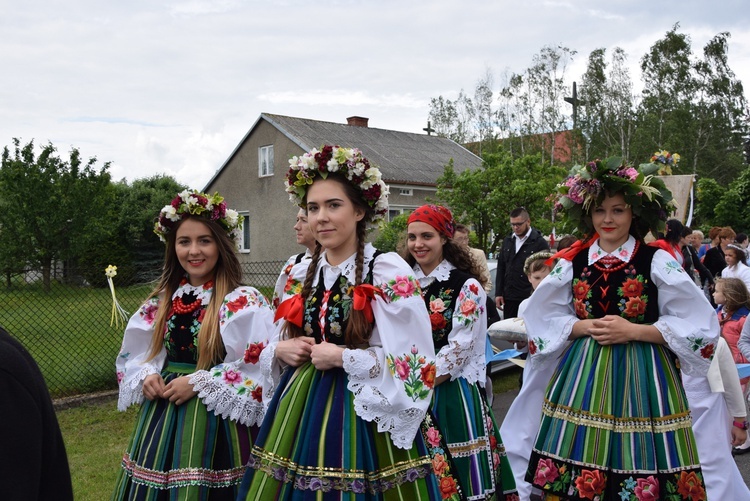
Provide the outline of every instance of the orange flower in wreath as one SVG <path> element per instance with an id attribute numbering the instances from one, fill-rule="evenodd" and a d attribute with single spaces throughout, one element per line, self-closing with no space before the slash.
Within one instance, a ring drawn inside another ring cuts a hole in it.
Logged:
<path id="1" fill-rule="evenodd" d="M 645 312 L 646 303 L 639 297 L 630 297 L 625 306 L 625 314 L 629 317 L 633 318 L 644 314 Z"/>
<path id="2" fill-rule="evenodd" d="M 593 500 L 595 496 L 599 495 L 603 491 L 606 484 L 606 477 L 600 470 L 582 470 L 581 475 L 576 478 L 575 483 L 581 497 Z"/>
<path id="3" fill-rule="evenodd" d="M 695 472 L 687 472 L 683 471 L 680 474 L 677 484 L 678 493 L 686 499 L 690 499 L 692 501 L 706 501 L 706 493 L 702 481 Z"/>
<path id="4" fill-rule="evenodd" d="M 636 279 L 630 278 L 625 281 L 622 286 L 622 293 L 624 297 L 640 297 L 643 292 L 643 283 Z"/>

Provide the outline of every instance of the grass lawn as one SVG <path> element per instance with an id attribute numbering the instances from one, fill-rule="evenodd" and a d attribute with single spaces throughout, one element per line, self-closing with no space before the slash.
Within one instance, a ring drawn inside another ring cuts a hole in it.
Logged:
<path id="1" fill-rule="evenodd" d="M 134 426 L 138 407 L 133 405 L 126 413 L 118 412 L 116 408 L 117 403 L 115 398 L 93 404 L 85 404 L 78 407 L 59 411 L 57 415 L 64 439 L 71 472 L 75 499 L 79 501 L 101 501 L 111 497 L 121 460 Z"/>
<path id="2" fill-rule="evenodd" d="M 138 407 L 133 405 L 125 413 L 117 412 L 115 398 L 97 403 L 85 404 L 75 408 L 58 411 L 57 415 L 65 442 L 71 470 L 75 499 L 79 501 L 98 501 L 110 498 L 120 465 L 120 461 L 126 448 L 135 423 Z M 494 393 L 507 391 L 518 387 L 520 368 L 507 370 L 493 376 L 493 389 Z"/>

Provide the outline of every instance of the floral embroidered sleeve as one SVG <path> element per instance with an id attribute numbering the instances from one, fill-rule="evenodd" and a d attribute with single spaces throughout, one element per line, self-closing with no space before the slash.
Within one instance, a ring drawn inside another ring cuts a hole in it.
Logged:
<path id="1" fill-rule="evenodd" d="M 131 317 L 125 330 L 120 351 L 116 360 L 116 368 L 119 387 L 118 410 L 123 411 L 131 405 L 140 404 L 144 398 L 142 391 L 143 381 L 148 375 L 160 373 L 166 359 L 166 353 L 164 349 L 154 359 L 148 360 L 153 333 L 153 324 L 158 307 L 158 302 L 157 298 L 152 298 L 141 306 L 137 312 Z"/>
<path id="2" fill-rule="evenodd" d="M 456 298 L 452 316 L 452 328 L 448 336 L 448 344 L 440 349 L 436 356 L 436 376 L 448 374 L 452 380 L 461 377 L 465 378 L 469 383 L 478 383 L 483 387 L 486 381 L 485 360 L 485 346 L 487 327 L 487 318 L 485 314 L 486 302 L 486 294 L 477 280 L 471 279 L 464 283 Z M 431 313 L 434 307 L 430 304 Z M 439 302 L 435 308 L 440 307 Z"/>
<path id="3" fill-rule="evenodd" d="M 284 294 L 284 291 L 287 286 L 288 279 L 289 279 L 291 270 L 295 263 L 296 255 L 292 255 L 283 265 L 279 276 L 276 282 L 272 299 L 273 309 L 277 308 Z"/>
<path id="4" fill-rule="evenodd" d="M 262 375 L 259 361 L 262 352 L 268 346 L 273 330 L 273 311 L 265 297 L 257 290 L 248 286 L 241 286 L 225 297 L 219 312 L 220 333 L 226 350 L 226 356 L 224 362 L 208 370 L 198 370 L 191 376 L 190 381 L 198 395 L 208 409 L 225 418 L 231 419 L 248 426 L 259 425 L 262 421 L 266 408 L 263 399 L 266 384 Z"/>
<path id="5" fill-rule="evenodd" d="M 430 403 L 435 377 L 435 361 L 429 317 L 421 299 L 419 287 L 408 265 L 395 252 L 379 255 L 373 268 L 373 285 L 380 288 L 382 295 L 377 295 L 371 302 L 375 323 L 368 349 L 346 349 L 343 356 L 344 368 L 349 376 L 348 389 L 353 393 L 355 412 L 364 420 L 377 422 L 379 432 L 389 432 L 395 445 L 403 449 L 410 448 Z"/>
<path id="6" fill-rule="evenodd" d="M 672 351 L 679 357 L 682 371 L 689 375 L 703 376 L 707 374 L 715 349 L 720 330 L 717 317 L 710 304 L 701 291 L 692 281 L 677 262 L 667 252 L 659 250 L 655 253 L 652 261 L 651 276 L 654 283 L 658 288 L 659 320 L 653 324 L 659 330 Z"/>
<path id="7" fill-rule="evenodd" d="M 541 283 L 528 300 L 528 304 L 522 315 L 526 327 L 528 338 L 529 362 L 533 368 L 546 363 L 551 357 L 555 357 L 568 346 L 568 338 L 575 323 L 578 319 L 575 313 L 572 282 L 573 278 L 572 262 L 561 260 L 548 276 Z"/>

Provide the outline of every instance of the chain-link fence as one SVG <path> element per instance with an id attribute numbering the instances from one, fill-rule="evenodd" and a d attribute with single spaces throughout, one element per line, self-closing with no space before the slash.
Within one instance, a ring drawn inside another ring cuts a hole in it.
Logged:
<path id="1" fill-rule="evenodd" d="M 3 276 L 0 288 L 0 324 L 23 344 L 35 358 L 43 373 L 53 398 L 65 397 L 96 391 L 116 388 L 114 363 L 121 344 L 124 325 L 112 321 L 112 297 L 106 282 L 103 268 L 94 270 L 82 267 L 58 267 L 51 270 L 47 287 L 40 270 L 29 270 L 22 273 Z M 152 290 L 160 270 L 143 267 L 139 269 L 119 271 L 114 280 L 118 302 L 132 315 Z M 284 261 L 244 263 L 244 283 L 256 287 L 270 300 L 276 280 Z"/>

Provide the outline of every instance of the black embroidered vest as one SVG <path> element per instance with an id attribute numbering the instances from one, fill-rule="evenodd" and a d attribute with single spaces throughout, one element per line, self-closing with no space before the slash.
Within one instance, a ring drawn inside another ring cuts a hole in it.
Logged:
<path id="1" fill-rule="evenodd" d="M 653 255 L 658 249 L 639 242 L 634 254 L 629 262 L 612 266 L 608 269 L 599 263 L 588 265 L 588 250 L 580 251 L 573 259 L 573 279 L 572 283 L 574 304 L 576 313 L 579 319 L 600 318 L 608 314 L 621 316 L 634 323 L 651 324 L 659 319 L 658 302 L 658 291 L 651 279 L 650 272 Z"/>
<path id="2" fill-rule="evenodd" d="M 314 337 L 318 344 L 324 339 L 328 342 L 340 345 L 345 345 L 345 332 L 347 323 L 352 306 L 352 297 L 349 289 L 353 286 L 344 275 L 339 275 L 330 290 L 325 290 L 324 279 L 324 270 L 321 268 L 317 285 L 313 287 L 312 291 L 305 304 L 303 323 L 303 329 L 306 335 Z M 377 250 L 369 263 L 367 273 L 362 283 L 372 284 L 374 262 L 381 252 Z M 321 331 L 321 311 L 324 316 L 324 329 Z"/>
<path id="3" fill-rule="evenodd" d="M 426 304 L 430 317 L 433 337 L 436 353 L 444 346 L 448 344 L 448 336 L 452 329 L 452 317 L 461 288 L 467 280 L 473 278 L 472 275 L 454 268 L 450 273 L 448 279 L 444 281 L 435 281 L 426 288 L 422 290 L 422 296 Z M 435 302 L 437 300 L 442 300 L 442 305 Z M 436 311 L 442 309 L 442 311 Z"/>

